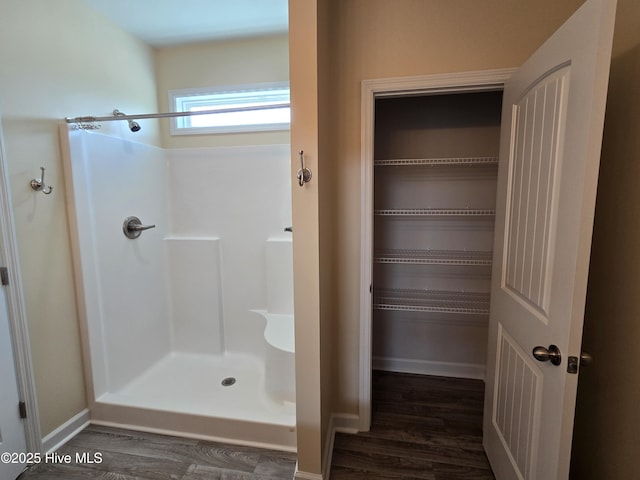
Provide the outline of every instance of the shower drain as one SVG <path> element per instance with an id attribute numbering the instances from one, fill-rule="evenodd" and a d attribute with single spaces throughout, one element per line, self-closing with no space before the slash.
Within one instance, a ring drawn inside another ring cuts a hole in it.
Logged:
<path id="1" fill-rule="evenodd" d="M 222 386 L 226 386 L 225 387 L 234 385 L 236 382 L 236 378 L 232 377 L 228 377 L 224 379 L 223 379 L 221 383 Z"/>

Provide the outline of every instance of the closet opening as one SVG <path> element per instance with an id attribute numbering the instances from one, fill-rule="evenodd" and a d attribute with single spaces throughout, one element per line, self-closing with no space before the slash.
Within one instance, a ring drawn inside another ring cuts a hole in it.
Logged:
<path id="1" fill-rule="evenodd" d="M 373 370 L 484 380 L 486 363 L 488 327 L 502 97 L 502 89 L 379 97 L 374 99 L 373 156 L 373 203 L 372 222 L 373 240 L 371 261 L 373 293 L 371 297 L 371 366 Z"/>
<path id="2" fill-rule="evenodd" d="M 442 94 L 375 99 L 374 164 L 373 318 L 372 363 L 374 369 L 434 375 L 484 379 L 486 352 L 502 93 L 501 91 Z"/>
<path id="3" fill-rule="evenodd" d="M 371 428 L 372 408 L 372 375 L 374 370 L 439 376 L 485 379 L 489 294 L 490 289 L 502 100 L 505 83 L 516 70 L 509 68 L 422 76 L 364 80 L 361 92 L 361 219 L 359 397 L 358 430 L 367 431 Z"/>

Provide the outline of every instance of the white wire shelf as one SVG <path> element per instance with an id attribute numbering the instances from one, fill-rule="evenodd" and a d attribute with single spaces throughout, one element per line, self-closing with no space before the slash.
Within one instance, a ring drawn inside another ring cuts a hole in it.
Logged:
<path id="1" fill-rule="evenodd" d="M 398 159 L 376 160 L 374 162 L 374 166 L 430 166 L 434 167 L 441 166 L 453 167 L 457 166 L 461 167 L 480 166 L 498 166 L 498 157 L 454 157 L 452 158 L 428 158 Z"/>
<path id="2" fill-rule="evenodd" d="M 373 308 L 377 310 L 387 310 L 440 313 L 479 315 L 489 315 L 490 294 L 486 293 L 468 292 L 459 292 L 428 290 L 396 289 L 377 289 L 374 293 Z"/>
<path id="3" fill-rule="evenodd" d="M 467 208 L 461 209 L 439 208 L 407 208 L 403 209 L 378 209 L 374 210 L 374 215 L 379 216 L 406 216 L 439 217 L 491 217 L 495 216 L 495 209 L 473 209 Z"/>
<path id="4" fill-rule="evenodd" d="M 374 262 L 386 264 L 410 264 L 433 265 L 450 265 L 473 266 L 490 266 L 492 263 L 492 251 L 444 250 L 395 249 L 379 249 L 374 252 Z"/>

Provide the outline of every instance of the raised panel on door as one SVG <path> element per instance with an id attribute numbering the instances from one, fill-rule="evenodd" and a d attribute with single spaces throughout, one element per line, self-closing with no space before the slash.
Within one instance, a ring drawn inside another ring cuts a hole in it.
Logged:
<path id="1" fill-rule="evenodd" d="M 551 275 L 554 257 L 554 240 L 556 236 L 558 191 L 559 186 L 558 175 L 562 170 L 562 158 L 559 140 L 562 136 L 565 122 L 569 67 L 564 67 L 537 81 L 512 109 L 514 129 L 507 194 L 504 267 L 501 276 L 502 289 L 534 314 L 536 320 L 548 325 L 549 300 L 552 283 Z"/>

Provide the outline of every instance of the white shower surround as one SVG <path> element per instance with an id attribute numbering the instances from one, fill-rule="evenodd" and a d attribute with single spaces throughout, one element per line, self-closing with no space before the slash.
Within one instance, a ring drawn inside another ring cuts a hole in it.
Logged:
<path id="1" fill-rule="evenodd" d="M 63 140 L 68 139 L 65 166 L 82 325 L 91 394 L 92 420 L 101 423 L 126 424 L 141 428 L 292 449 L 295 445 L 293 350 L 268 344 L 264 335 L 267 319 L 285 319 L 293 327 L 291 235 L 283 230 L 292 223 L 289 145 L 164 150 L 134 141 L 70 128 L 62 128 Z M 133 241 L 122 233 L 123 219 L 134 214 L 145 224 L 157 225 Z M 293 330 L 272 325 L 267 331 L 284 331 L 281 345 L 293 344 Z M 234 387 L 220 387 L 220 382 L 227 374 L 239 377 Z M 280 383 L 265 386 L 265 369 L 270 379 Z M 276 315 L 256 315 L 257 311 Z"/>

